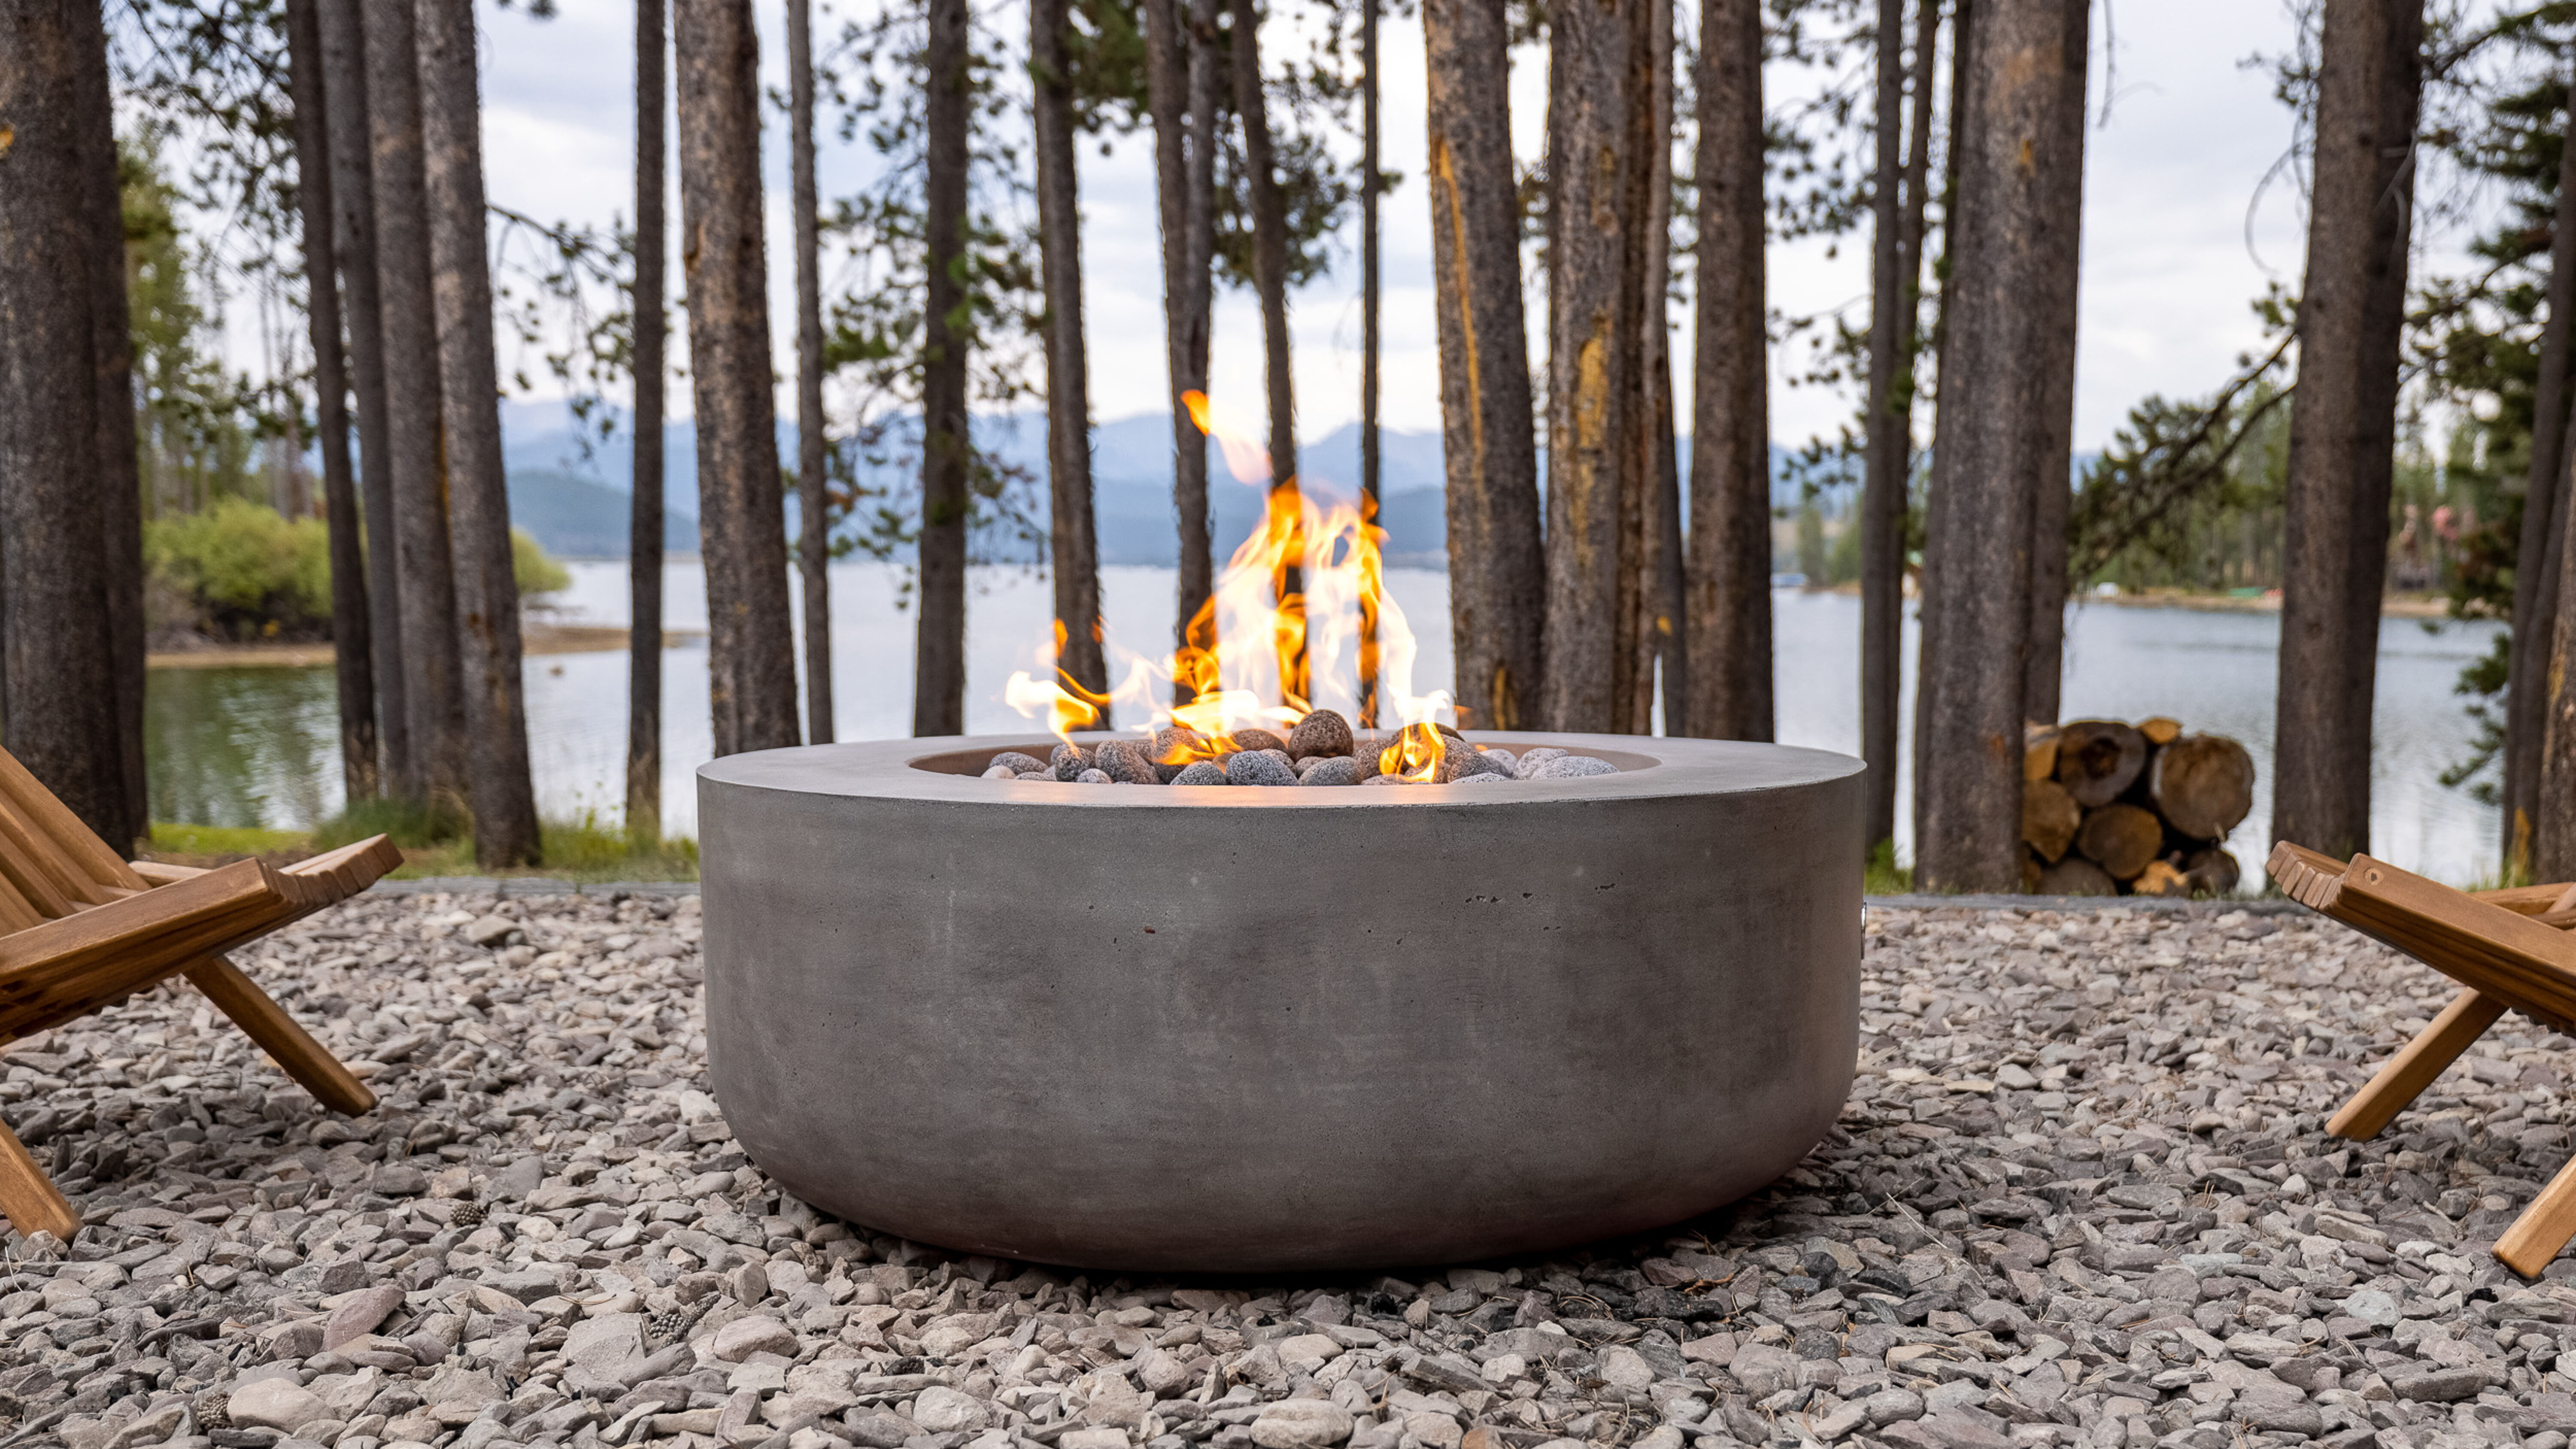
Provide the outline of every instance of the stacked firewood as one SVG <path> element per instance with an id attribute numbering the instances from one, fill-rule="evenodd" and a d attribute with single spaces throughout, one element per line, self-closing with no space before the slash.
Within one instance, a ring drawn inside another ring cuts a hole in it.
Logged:
<path id="1" fill-rule="evenodd" d="M 2134 725 L 2105 719 L 2026 727 L 2022 818 L 2025 887 L 2039 894 L 2085 896 L 2140 894 L 2167 896 L 2222 895 L 2232 892 L 2240 880 L 2240 866 L 2221 844 L 2252 806 L 2255 767 L 2243 745 L 2219 735 L 2184 735 L 2178 721 L 2157 716 Z"/>

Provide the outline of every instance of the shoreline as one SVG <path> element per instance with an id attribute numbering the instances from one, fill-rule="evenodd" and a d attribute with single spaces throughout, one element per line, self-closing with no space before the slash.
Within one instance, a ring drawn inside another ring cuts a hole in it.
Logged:
<path id="1" fill-rule="evenodd" d="M 306 667 L 331 664 L 336 652 L 330 641 L 308 642 L 219 644 L 200 649 L 149 652 L 145 663 L 151 669 L 270 668 Z M 532 624 L 522 627 L 522 650 L 528 656 L 605 652 L 628 648 L 629 630 L 622 626 Z M 705 640 L 704 630 L 665 628 L 665 650 L 687 647 Z"/>

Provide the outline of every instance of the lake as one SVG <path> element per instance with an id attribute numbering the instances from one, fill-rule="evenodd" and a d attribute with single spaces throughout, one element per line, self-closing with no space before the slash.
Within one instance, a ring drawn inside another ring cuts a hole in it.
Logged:
<path id="1" fill-rule="evenodd" d="M 146 720 L 154 818 L 216 825 L 304 827 L 341 807 L 333 677 L 324 666 L 152 670 Z M 2256 809 L 2228 842 L 2251 878 L 2267 849 L 2278 615 L 2090 604 L 2069 609 L 2065 717 L 2173 715 L 2192 731 L 2231 735 L 2249 748 L 2258 769 Z M 2462 667 L 2487 651 L 2496 625 L 2383 620 L 2374 729 L 2372 853 L 2412 870 L 2462 884 L 2493 874 L 2498 812 L 2439 782 L 2440 772 L 2467 753 L 2474 729 L 2453 689 Z M 540 807 L 548 816 L 616 818 L 622 806 L 627 657 L 613 652 L 532 657 L 526 666 L 530 742 Z M 832 569 L 836 729 L 845 741 L 909 734 L 914 627 L 897 566 L 846 562 Z M 1774 594 L 1779 739 L 1786 743 L 1857 753 L 1857 597 L 1783 590 Z M 1002 685 L 1050 635 L 1050 591 L 1043 576 L 998 566 L 971 571 L 968 730 L 1026 734 L 1032 726 L 1001 699 Z M 704 644 L 672 649 L 665 664 L 665 816 L 673 834 L 695 834 L 694 769 L 712 756 Z M 1111 641 L 1153 653 L 1167 646 L 1176 579 L 1166 567 L 1104 568 L 1104 609 Z M 1387 587 L 1419 636 L 1414 688 L 1424 693 L 1446 682 L 1450 667 L 1445 574 L 1391 569 Z M 573 586 L 552 602 L 565 623 L 623 624 L 627 618 L 624 564 L 573 563 Z M 676 629 L 705 629 L 703 574 L 693 561 L 666 570 L 666 621 Z M 1910 859 L 1910 823 L 1899 818 L 1899 851 Z M 1913 625 L 1907 628 L 1909 724 Z"/>

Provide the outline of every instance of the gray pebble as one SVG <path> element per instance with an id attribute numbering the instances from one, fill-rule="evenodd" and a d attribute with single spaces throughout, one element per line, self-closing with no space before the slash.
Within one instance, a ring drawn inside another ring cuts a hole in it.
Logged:
<path id="1" fill-rule="evenodd" d="M 1618 767 L 1595 757 L 1567 755 L 1544 763 L 1531 775 L 1532 779 L 1561 779 L 1620 773 Z"/>
<path id="2" fill-rule="evenodd" d="M 1285 786 L 1297 784 L 1297 777 L 1284 758 L 1284 751 L 1262 749 L 1242 751 L 1228 758 L 1225 769 L 1228 783 L 1239 786 Z"/>
<path id="3" fill-rule="evenodd" d="M 1438 773 L 1439 783 L 1452 783 L 1479 775 L 1508 775 L 1509 767 L 1499 761 L 1490 759 L 1482 752 L 1470 747 L 1453 744 L 1442 757 Z"/>
<path id="4" fill-rule="evenodd" d="M 1103 743 L 1094 750 L 1094 766 L 1115 782 L 1150 785 L 1161 783 L 1161 777 L 1147 757 L 1145 748 L 1141 743 L 1124 740 L 1115 740 Z"/>
<path id="5" fill-rule="evenodd" d="M 1047 764 L 1034 757 L 1020 751 L 1002 751 L 994 755 L 989 762 L 989 767 L 1006 767 L 1016 775 L 1049 769 Z"/>
<path id="6" fill-rule="evenodd" d="M 983 772 L 981 778 L 991 780 L 1014 779 L 1018 778 L 1018 774 L 1007 765 L 997 764 Z"/>
<path id="7" fill-rule="evenodd" d="M 1315 756 L 1341 756 L 1349 754 L 1353 746 L 1353 732 L 1347 718 L 1330 708 L 1311 711 L 1292 731 L 1287 739 L 1287 751 L 1294 759 Z"/>
<path id="8" fill-rule="evenodd" d="M 1113 778 L 1106 772 L 1096 769 L 1086 769 L 1076 776 L 1074 782 L 1086 784 L 1113 784 Z"/>
<path id="9" fill-rule="evenodd" d="M 1056 777 L 1051 768 L 1043 768 L 1033 771 L 1024 771 L 1016 777 L 1023 780 L 1054 781 Z"/>
<path id="10" fill-rule="evenodd" d="M 1518 766 L 1518 757 L 1514 752 L 1496 747 L 1485 747 L 1480 751 L 1488 761 L 1503 765 L 1509 773 L 1517 776 Z"/>
<path id="11" fill-rule="evenodd" d="M 1323 757 L 1310 760 L 1312 767 L 1301 773 L 1300 784 L 1314 786 L 1346 786 L 1361 783 L 1360 764 L 1358 760 L 1345 756 L 1341 757 Z"/>
<path id="12" fill-rule="evenodd" d="M 1519 755 L 1515 768 L 1516 777 L 1524 780 L 1534 778 L 1539 767 L 1551 760 L 1566 757 L 1568 752 L 1558 747 L 1538 746 L 1524 751 Z"/>
<path id="13" fill-rule="evenodd" d="M 1178 771 L 1168 783 L 1181 786 L 1221 786 L 1230 783 L 1225 769 L 1214 760 L 1196 760 Z"/>
<path id="14" fill-rule="evenodd" d="M 1090 752 L 1074 745 L 1060 743 L 1051 754 L 1050 765 L 1057 779 L 1068 782 L 1074 781 L 1083 771 L 1091 767 Z"/>
<path id="15" fill-rule="evenodd" d="M 1512 776 L 1486 771 L 1482 771 L 1457 777 L 1450 783 L 1463 784 L 1485 784 L 1512 781 Z"/>

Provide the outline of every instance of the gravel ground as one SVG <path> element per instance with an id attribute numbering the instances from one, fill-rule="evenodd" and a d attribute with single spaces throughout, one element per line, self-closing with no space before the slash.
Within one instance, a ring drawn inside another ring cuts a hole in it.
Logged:
<path id="1" fill-rule="evenodd" d="M 1865 965 L 1863 1072 L 1838 1132 L 1776 1188 L 1700 1223 L 1536 1260 L 1281 1282 L 1133 1280 L 948 1255 L 826 1219 L 778 1193 L 732 1144 L 703 1077 L 695 898 L 365 897 L 256 947 L 245 963 L 375 1082 L 383 1104 L 356 1123 L 323 1116 L 185 988 L 165 990 L 0 1056 L 6 1114 L 91 1220 L 75 1244 L 11 1241 L 0 1279 L 0 1445 L 134 1446 L 647 1445 L 684 1449 L 1185 1449 L 1502 1449 L 1886 1443 L 1908 1449 L 2296 1444 L 2564 1448 L 2576 1424 L 2576 1285 L 2515 1279 L 2485 1248 L 2569 1152 L 2558 1090 L 2576 1044 L 2510 1017 L 2376 1143 L 2353 1147 L 2322 1135 L 2331 1108 L 2449 995 L 2442 979 L 2324 921 L 2263 911 L 1875 909 Z"/>

